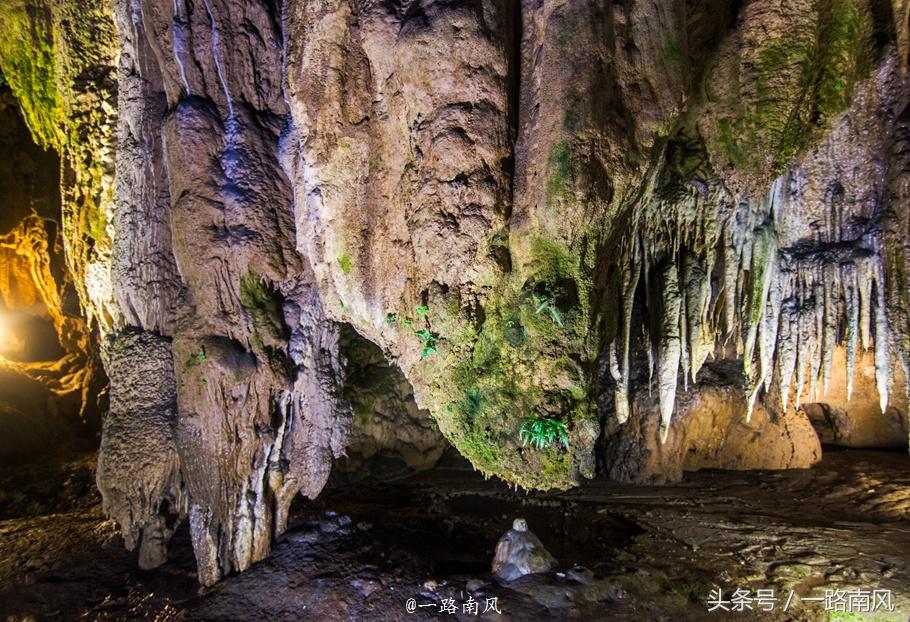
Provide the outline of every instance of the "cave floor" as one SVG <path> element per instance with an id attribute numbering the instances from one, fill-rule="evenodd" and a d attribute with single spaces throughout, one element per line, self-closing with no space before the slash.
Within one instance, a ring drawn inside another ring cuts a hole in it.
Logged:
<path id="1" fill-rule="evenodd" d="M 910 615 L 910 457 L 903 453 L 828 450 L 821 464 L 811 470 L 778 472 L 698 472 L 676 485 L 644 487 L 595 481 L 563 494 L 525 494 L 461 469 L 439 469 L 391 483 L 362 482 L 328 490 L 317 501 L 298 504 L 288 532 L 268 559 L 206 591 L 198 589 L 187 530 L 177 532 L 168 565 L 153 571 L 139 571 L 110 522 L 102 519 L 98 497 L 92 488 L 94 456 L 88 455 L 56 465 L 6 470 L 0 479 L 0 620 L 409 620 L 413 619 L 594 620 L 907 620 Z M 561 564 L 553 572 L 502 586 L 491 579 L 489 567 L 495 543 L 517 515 L 523 517 Z M 868 599 L 890 600 L 894 610 L 852 614 L 825 612 L 826 603 L 801 598 L 823 598 L 826 590 L 854 590 L 855 607 Z M 736 588 L 749 589 L 753 611 L 708 613 L 708 599 L 716 585 L 728 602 Z M 757 602 L 758 589 L 774 590 L 775 602 Z M 478 603 L 479 616 L 461 611 L 470 598 Z M 493 597 L 501 614 L 482 611 Z M 439 611 L 451 603 L 459 608 L 457 615 Z M 408 613 L 409 598 L 417 611 Z"/>

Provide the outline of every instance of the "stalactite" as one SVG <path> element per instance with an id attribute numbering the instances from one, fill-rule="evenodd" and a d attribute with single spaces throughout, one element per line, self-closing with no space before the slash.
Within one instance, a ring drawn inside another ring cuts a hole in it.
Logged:
<path id="1" fill-rule="evenodd" d="M 824 348 L 823 335 L 825 323 L 825 309 L 824 305 L 825 295 L 825 286 L 810 270 L 809 275 L 813 277 L 812 288 L 812 310 L 813 314 L 812 333 L 812 356 L 809 372 L 809 395 L 813 402 L 818 400 L 818 382 L 821 371 Z"/>
<path id="2" fill-rule="evenodd" d="M 856 353 L 858 341 L 860 317 L 860 307 L 855 264 L 848 264 L 842 268 L 843 272 L 843 293 L 846 303 L 847 325 L 846 332 L 846 390 L 848 402 L 852 397 L 854 382 L 854 372 L 856 360 Z"/>
<path id="3" fill-rule="evenodd" d="M 681 353 L 680 330 L 679 332 L 681 299 L 676 265 L 671 262 L 662 268 L 659 281 L 661 309 L 658 357 L 658 381 L 661 424 L 660 429 L 660 438 L 662 443 L 666 441 L 674 408 Z"/>
<path id="4" fill-rule="evenodd" d="M 747 306 L 747 328 L 744 343 L 743 356 L 744 370 L 747 378 L 751 378 L 754 351 L 772 282 L 776 278 L 777 256 L 777 250 L 773 235 L 768 227 L 764 226 L 758 229 L 749 258 L 751 290 L 746 300 Z"/>
<path id="5" fill-rule="evenodd" d="M 884 280 L 880 264 L 878 263 L 874 282 L 875 292 L 875 307 L 874 311 L 875 325 L 875 350 L 874 354 L 876 385 L 878 391 L 881 411 L 883 415 L 887 410 L 891 380 L 891 358 L 890 335 L 885 303 Z"/>
<path id="6" fill-rule="evenodd" d="M 683 322 L 688 340 L 688 371 L 693 383 L 697 381 L 697 375 L 712 348 L 706 346 L 705 341 L 710 307 L 711 291 L 709 275 L 712 267 L 709 258 L 713 257 L 713 253 L 704 258 L 691 253 L 686 253 L 683 262 L 683 270 L 685 287 L 685 305 L 686 311 Z M 713 333 L 710 337 L 713 343 Z"/>
<path id="7" fill-rule="evenodd" d="M 790 391 L 797 362 L 798 338 L 797 308 L 796 295 L 794 287 L 795 278 L 791 271 L 785 274 L 782 288 L 784 292 L 780 310 L 780 335 L 778 341 L 777 352 L 780 404 L 782 411 L 785 411 L 789 403 Z"/>
<path id="8" fill-rule="evenodd" d="M 640 252 L 636 237 L 632 243 L 632 249 L 629 257 L 623 265 L 622 280 L 622 315 L 619 329 L 620 333 L 617 338 L 620 342 L 621 354 L 617 361 L 616 340 L 609 345 L 610 368 L 613 379 L 616 385 L 615 394 L 615 407 L 617 420 L 621 423 L 627 421 L 630 412 L 629 401 L 629 382 L 630 378 L 629 359 L 631 327 L 635 293 L 638 287 L 641 271 Z"/>
<path id="9" fill-rule="evenodd" d="M 821 369 L 822 391 L 823 396 L 828 394 L 831 369 L 834 350 L 836 345 L 839 315 L 838 310 L 838 288 L 839 280 L 836 266 L 831 263 L 827 263 L 823 270 L 822 285 L 824 300 L 823 310 L 824 314 L 823 339 Z"/>

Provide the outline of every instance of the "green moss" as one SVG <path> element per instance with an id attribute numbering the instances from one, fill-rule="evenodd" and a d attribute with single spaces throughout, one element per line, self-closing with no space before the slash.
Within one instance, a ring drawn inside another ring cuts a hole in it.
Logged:
<path id="1" fill-rule="evenodd" d="M 369 424 L 372 411 L 372 404 L 365 401 L 360 401 L 353 404 L 353 408 L 354 412 L 357 417 L 358 426 L 363 427 Z"/>
<path id="2" fill-rule="evenodd" d="M 354 264 L 353 261 L 349 255 L 345 253 L 338 257 L 338 263 L 342 271 L 345 275 L 349 275 L 352 272 Z"/>
<path id="3" fill-rule="evenodd" d="M 816 81 L 816 109 L 825 121 L 848 107 L 852 98 L 853 88 L 859 73 L 867 69 L 866 46 L 868 35 L 868 18 L 865 5 L 861 6 L 854 0 L 831 0 L 825 25 L 821 33 L 819 46 L 820 56 Z"/>
<path id="4" fill-rule="evenodd" d="M 579 271 L 580 259 L 561 243 L 541 237 L 532 241 L 527 264 L 520 272 L 509 273 L 484 303 L 484 324 L 450 340 L 448 331 L 460 330 L 460 320 L 441 325 L 434 316 L 434 327 L 446 341 L 447 349 L 434 376 L 423 380 L 424 386 L 432 386 L 433 413 L 452 442 L 476 467 L 489 475 L 496 475 L 527 488 L 567 488 L 575 483 L 574 460 L 576 448 L 561 445 L 544 450 L 522 447 L 518 437 L 523 420 L 530 418 L 553 418 L 565 423 L 570 438 L 575 421 L 592 418 L 592 408 L 584 372 L 572 361 L 588 331 L 587 281 Z M 566 325 L 561 327 L 548 312 L 535 313 L 533 299 L 536 291 L 546 292 L 559 306 Z M 589 451 L 590 447 L 579 447 L 577 451 Z M 580 291 L 585 301 L 578 300 Z"/>
<path id="5" fill-rule="evenodd" d="M 240 299 L 242 307 L 248 312 L 252 321 L 254 345 L 262 351 L 265 347 L 266 340 L 282 341 L 286 334 L 280 296 L 266 285 L 262 277 L 254 271 L 250 271 L 240 279 Z"/>
<path id="6" fill-rule="evenodd" d="M 866 613 L 842 612 L 829 611 L 827 614 L 827 618 L 828 622 L 888 622 L 889 618 L 871 615 Z M 890 618 L 892 620 L 895 618 Z"/>
<path id="7" fill-rule="evenodd" d="M 573 179 L 572 175 L 571 152 L 569 145 L 565 140 L 555 146 L 550 158 L 550 175 L 547 190 L 547 202 L 550 207 L 561 201 L 569 204 L 574 203 L 575 197 L 572 185 Z"/>
<path id="8" fill-rule="evenodd" d="M 867 5 L 859 0 L 828 0 L 821 4 L 815 36 L 801 39 L 783 36 L 765 41 L 756 60 L 750 63 L 755 76 L 754 89 L 745 97 L 737 84 L 726 104 L 727 111 L 715 118 L 715 146 L 737 169 L 763 180 L 778 176 L 793 159 L 806 151 L 822 137 L 836 117 L 849 106 L 856 81 L 869 70 L 866 55 L 871 29 Z"/>
<path id="9" fill-rule="evenodd" d="M 541 463 L 541 478 L 543 481 L 554 482 L 567 481 L 572 479 L 572 465 L 571 454 L 554 447 L 546 450 L 545 458 Z"/>
<path id="10" fill-rule="evenodd" d="M 893 244 L 888 244 L 885 250 L 885 265 L 886 287 L 890 296 L 896 299 L 902 309 L 907 310 L 908 284 L 904 264 L 904 251 L 899 245 Z"/>
<path id="11" fill-rule="evenodd" d="M 375 155 L 370 159 L 369 164 L 369 174 L 376 174 L 382 170 L 382 161 L 380 155 Z"/>
<path id="12" fill-rule="evenodd" d="M 37 144 L 45 148 L 53 148 L 59 151 L 64 143 L 65 114 L 63 100 L 57 86 L 56 44 L 50 5 L 42 2 L 28 2 L 24 0 L 5 0 L 0 6 L 0 63 L 4 75 L 20 105 L 23 116 Z"/>
<path id="13" fill-rule="evenodd" d="M 90 321 L 97 317 L 106 325 L 110 318 L 98 308 L 106 303 L 89 297 L 86 282 L 87 266 L 92 263 L 109 265 L 111 241 L 107 228 L 108 214 L 114 198 L 110 157 L 114 147 L 114 120 L 110 113 L 116 106 L 115 74 L 119 47 L 109 1 L 103 0 L 86 0 L 79 2 L 52 2 L 48 0 L 6 0 L 0 3 L 0 68 L 18 102 L 24 119 L 36 143 L 45 148 L 52 148 L 60 154 L 66 173 L 63 190 L 63 230 L 67 239 L 67 264 L 73 275 L 73 283 Z"/>
<path id="14" fill-rule="evenodd" d="M 508 232 L 503 228 L 499 228 L 490 236 L 489 245 L 492 248 L 509 248 Z"/>
<path id="15" fill-rule="evenodd" d="M 449 317 L 454 318 L 458 316 L 461 310 L 461 306 L 460 302 L 458 298 L 453 296 L 446 301 L 445 306 L 445 312 Z"/>
<path id="16" fill-rule="evenodd" d="M 764 273 L 770 256 L 771 234 L 767 228 L 763 227 L 756 232 L 756 237 L 753 247 L 750 271 L 749 314 L 748 316 L 750 325 L 755 325 L 759 322 L 762 306 L 764 302 L 763 289 Z"/>
<path id="17" fill-rule="evenodd" d="M 578 272 L 578 259 L 562 244 L 543 237 L 538 237 L 533 240 L 531 248 L 531 274 L 534 281 L 553 285 L 563 279 L 576 279 Z"/>
<path id="18" fill-rule="evenodd" d="M 672 38 L 666 38 L 664 42 L 662 50 L 662 58 L 665 63 L 670 64 L 680 63 L 683 57 L 681 48 L 676 40 Z"/>

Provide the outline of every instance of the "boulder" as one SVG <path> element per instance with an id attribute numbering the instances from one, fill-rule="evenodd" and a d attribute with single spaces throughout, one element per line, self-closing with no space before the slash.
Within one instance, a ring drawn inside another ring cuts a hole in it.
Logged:
<path id="1" fill-rule="evenodd" d="M 526 520 L 522 518 L 516 518 L 511 529 L 497 543 L 492 569 L 494 576 L 502 582 L 509 582 L 514 581 L 526 575 L 547 572 L 556 565 L 556 560 L 544 547 L 536 535 L 529 531 Z"/>

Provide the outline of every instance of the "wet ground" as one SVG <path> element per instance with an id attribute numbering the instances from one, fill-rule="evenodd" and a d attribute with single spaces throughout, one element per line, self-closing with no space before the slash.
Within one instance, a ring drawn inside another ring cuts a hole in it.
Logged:
<path id="1" fill-rule="evenodd" d="M 139 571 L 110 523 L 103 519 L 93 487 L 93 455 L 56 465 L 4 471 L 0 484 L 0 620 L 408 620 L 431 619 L 548 620 L 910 620 L 910 457 L 903 453 L 828 450 L 822 463 L 812 470 L 780 472 L 699 472 L 677 485 L 652 487 L 624 486 L 596 481 L 564 494 L 526 494 L 462 469 L 439 469 L 392 483 L 363 482 L 327 491 L 317 502 L 300 502 L 289 530 L 268 559 L 210 589 L 199 589 L 187 533 L 178 532 L 169 564 L 152 572 Z M 522 516 L 561 564 L 555 571 L 500 586 L 489 574 L 495 542 L 517 516 Z M 719 609 L 710 612 L 717 589 L 723 590 Z"/>

